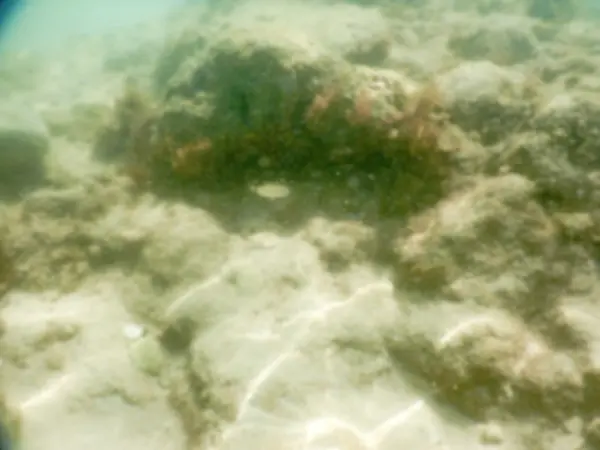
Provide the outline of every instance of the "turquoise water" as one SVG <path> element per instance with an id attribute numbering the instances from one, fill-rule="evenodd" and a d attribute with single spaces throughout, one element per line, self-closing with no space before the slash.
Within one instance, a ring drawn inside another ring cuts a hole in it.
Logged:
<path id="1" fill-rule="evenodd" d="M 67 41 L 88 36 L 112 31 L 125 26 L 130 26 L 162 16 L 170 10 L 184 3 L 185 0 L 24 0 L 17 3 L 10 14 L 6 14 L 2 24 L 3 31 L 0 43 L 0 50 L 49 50 L 58 48 Z"/>

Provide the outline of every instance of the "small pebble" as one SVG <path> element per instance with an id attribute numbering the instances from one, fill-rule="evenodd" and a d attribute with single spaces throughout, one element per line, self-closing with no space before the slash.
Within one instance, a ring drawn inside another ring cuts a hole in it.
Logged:
<path id="1" fill-rule="evenodd" d="M 128 324 L 123 327 L 123 334 L 127 339 L 132 340 L 137 340 L 141 338 L 144 334 L 144 328 L 141 326 L 137 324 Z"/>
<path id="2" fill-rule="evenodd" d="M 287 197 L 291 193 L 288 187 L 282 184 L 278 183 L 266 183 L 255 187 L 254 186 L 253 190 L 256 194 L 264 198 L 274 200 L 283 198 Z"/>

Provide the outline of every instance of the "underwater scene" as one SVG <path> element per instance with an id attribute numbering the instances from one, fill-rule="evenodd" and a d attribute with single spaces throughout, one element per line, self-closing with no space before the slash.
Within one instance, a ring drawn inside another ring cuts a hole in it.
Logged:
<path id="1" fill-rule="evenodd" d="M 32 0 L 0 2 L 0 450 L 600 450 L 600 2 L 580 0 Z"/>

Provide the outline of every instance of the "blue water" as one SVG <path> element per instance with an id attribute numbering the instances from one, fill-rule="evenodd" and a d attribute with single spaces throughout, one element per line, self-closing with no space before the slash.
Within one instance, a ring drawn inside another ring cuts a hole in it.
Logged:
<path id="1" fill-rule="evenodd" d="M 184 0 L 0 0 L 0 50 L 48 50 L 58 48 L 68 41 L 87 36 L 109 32 L 119 28 L 133 25 L 160 17 L 172 9 L 184 3 Z"/>

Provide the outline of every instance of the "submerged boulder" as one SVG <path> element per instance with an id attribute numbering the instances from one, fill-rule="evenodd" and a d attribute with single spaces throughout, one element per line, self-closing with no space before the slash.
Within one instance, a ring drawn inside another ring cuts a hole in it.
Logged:
<path id="1" fill-rule="evenodd" d="M 109 149 L 131 155 L 124 160 L 133 161 L 132 171 L 139 179 L 192 181 L 202 186 L 221 189 L 226 185 L 239 185 L 268 180 L 317 179 L 338 180 L 344 184 L 354 174 L 367 178 L 384 211 L 400 209 L 423 202 L 430 203 L 437 198 L 451 158 L 449 149 L 442 149 L 439 140 L 444 124 L 435 87 L 418 85 L 399 72 L 357 63 L 353 49 L 370 47 L 364 40 L 365 46 L 337 45 L 330 40 L 316 40 L 309 29 L 286 27 L 284 22 L 247 23 L 241 20 L 236 26 L 228 25 L 203 38 L 190 34 L 183 35 L 179 43 L 168 47 L 155 72 L 155 104 L 151 113 L 140 122 L 140 115 L 120 117 L 120 109 L 115 107 L 115 126 L 102 135 L 96 149 Z"/>

